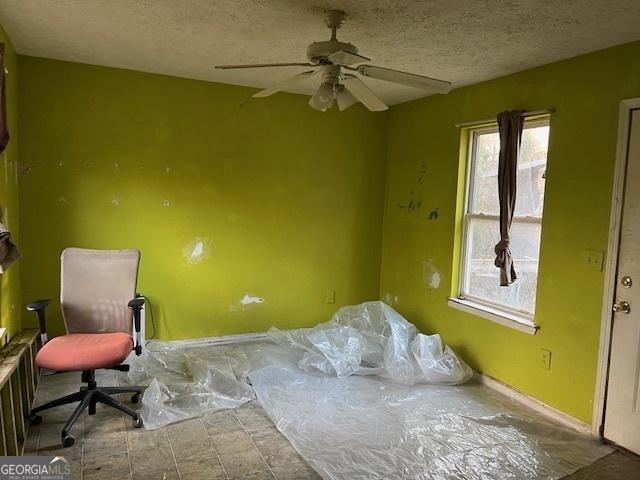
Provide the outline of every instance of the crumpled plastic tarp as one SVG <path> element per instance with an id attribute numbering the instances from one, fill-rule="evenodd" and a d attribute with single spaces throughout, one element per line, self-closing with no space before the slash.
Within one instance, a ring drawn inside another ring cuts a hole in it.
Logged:
<path id="1" fill-rule="evenodd" d="M 612 451 L 589 437 L 558 425 L 470 379 L 473 371 L 448 347 L 443 346 L 439 335 L 422 335 L 396 311 L 380 301 L 340 308 L 331 320 L 313 328 L 283 331 L 272 329 L 266 337 L 271 340 L 223 346 L 189 346 L 168 342 L 149 342 L 143 356 L 130 358 L 129 384 L 149 385 L 142 398 L 142 415 L 146 429 L 154 429 L 175 422 L 243 404 L 257 396 L 259 403 L 306 461 L 326 480 L 360 480 L 391 479 L 414 480 L 557 479 L 589 464 Z"/>
<path id="2" fill-rule="evenodd" d="M 252 388 L 242 379 L 246 377 L 248 364 L 243 350 L 226 347 L 189 348 L 167 342 L 152 341 L 148 343 L 141 356 L 133 356 L 129 358 L 130 369 L 128 375 L 128 383 L 135 385 L 148 385 L 143 395 L 141 413 L 145 428 L 153 430 L 175 422 L 225 409 L 234 408 L 255 398 Z"/>
<path id="3" fill-rule="evenodd" d="M 305 353 L 298 366 L 303 370 L 310 371 L 316 370 L 339 377 L 354 375 L 375 375 L 409 385 L 420 383 L 432 383 L 452 385 L 467 382 L 473 375 L 471 368 L 448 347 L 444 347 L 438 334 L 428 336 L 417 332 L 417 328 L 384 302 L 376 301 L 340 308 L 330 321 L 312 328 L 282 331 L 272 327 L 267 336 L 276 343 L 288 345 Z"/>
<path id="4" fill-rule="evenodd" d="M 238 406 L 254 398 L 253 390 L 246 382 L 249 373 L 268 366 L 281 365 L 343 377 L 351 375 L 375 375 L 409 385 L 417 383 L 459 384 L 467 381 L 474 373 L 450 348 L 443 346 L 439 335 L 426 335 L 417 333 L 416 327 L 383 302 L 376 301 L 340 308 L 330 321 L 320 324 L 313 328 L 282 331 L 272 328 L 267 336 L 274 344 L 244 344 L 233 346 L 185 346 L 179 343 L 150 341 L 139 357 L 132 355 L 129 359 L 128 384 L 149 385 L 142 398 L 142 416 L 146 429 L 156 429 L 171 423 Z"/>

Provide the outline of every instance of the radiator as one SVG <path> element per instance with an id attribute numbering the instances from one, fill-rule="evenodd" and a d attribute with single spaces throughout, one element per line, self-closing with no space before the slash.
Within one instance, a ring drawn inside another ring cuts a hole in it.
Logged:
<path id="1" fill-rule="evenodd" d="M 35 329 L 25 329 L 0 350 L 0 455 L 7 456 L 22 455 L 25 440 L 29 425 L 28 420 L 31 407 L 33 403 L 39 380 L 39 370 L 35 364 L 35 356 L 40 346 L 39 331 Z"/>

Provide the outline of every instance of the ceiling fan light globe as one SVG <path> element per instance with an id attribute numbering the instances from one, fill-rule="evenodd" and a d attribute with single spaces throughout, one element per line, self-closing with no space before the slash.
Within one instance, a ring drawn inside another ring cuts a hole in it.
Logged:
<path id="1" fill-rule="evenodd" d="M 325 111 L 333 105 L 334 101 L 334 86 L 329 83 L 322 83 L 314 95 L 310 98 L 309 104 L 314 108 L 320 111 Z"/>
<path id="2" fill-rule="evenodd" d="M 326 110 L 326 108 L 319 104 L 314 101 L 314 97 L 311 97 L 308 102 L 309 105 L 314 109 L 321 112 L 325 112 Z"/>

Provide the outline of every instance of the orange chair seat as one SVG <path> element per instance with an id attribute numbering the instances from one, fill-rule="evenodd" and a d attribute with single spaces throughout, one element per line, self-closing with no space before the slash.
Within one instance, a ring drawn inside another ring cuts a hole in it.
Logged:
<path id="1" fill-rule="evenodd" d="M 36 363 L 38 367 L 44 368 L 56 371 L 77 371 L 90 370 L 113 367 L 123 362 L 133 349 L 133 341 L 131 335 L 120 332 L 115 333 L 107 333 L 93 334 L 78 333 L 65 335 L 54 338 L 45 344 L 36 356 Z"/>

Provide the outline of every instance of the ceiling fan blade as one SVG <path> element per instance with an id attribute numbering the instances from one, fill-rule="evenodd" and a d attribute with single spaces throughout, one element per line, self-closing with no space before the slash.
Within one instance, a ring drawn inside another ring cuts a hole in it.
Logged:
<path id="1" fill-rule="evenodd" d="M 337 65 L 354 65 L 366 62 L 371 60 L 366 57 L 346 51 L 341 50 L 336 52 L 335 52 L 328 56 L 328 60 Z"/>
<path id="2" fill-rule="evenodd" d="M 254 68 L 277 67 L 300 66 L 317 66 L 308 62 L 306 63 L 282 63 L 260 64 L 252 64 L 230 65 L 218 65 L 213 68 L 220 69 L 237 69 Z"/>
<path id="3" fill-rule="evenodd" d="M 363 83 L 360 79 L 354 76 L 350 76 L 344 79 L 342 83 L 347 91 L 354 97 L 372 111 L 383 111 L 389 108 L 371 91 L 367 85 Z"/>
<path id="4" fill-rule="evenodd" d="M 258 92 L 253 95 L 253 97 L 260 98 L 269 96 L 280 91 L 285 90 L 295 85 L 304 80 L 313 76 L 319 72 L 319 70 L 311 70 L 309 71 L 301 72 L 266 89 Z"/>
<path id="5" fill-rule="evenodd" d="M 450 92 L 452 88 L 452 83 L 424 76 L 376 66 L 370 65 L 362 65 L 357 67 L 357 72 L 364 76 L 389 82 L 396 83 L 416 88 L 435 92 L 445 94 Z"/>
<path id="6" fill-rule="evenodd" d="M 335 95 L 337 104 L 340 111 L 344 111 L 345 110 L 354 104 L 358 101 L 343 85 L 339 85 L 336 89 Z"/>

